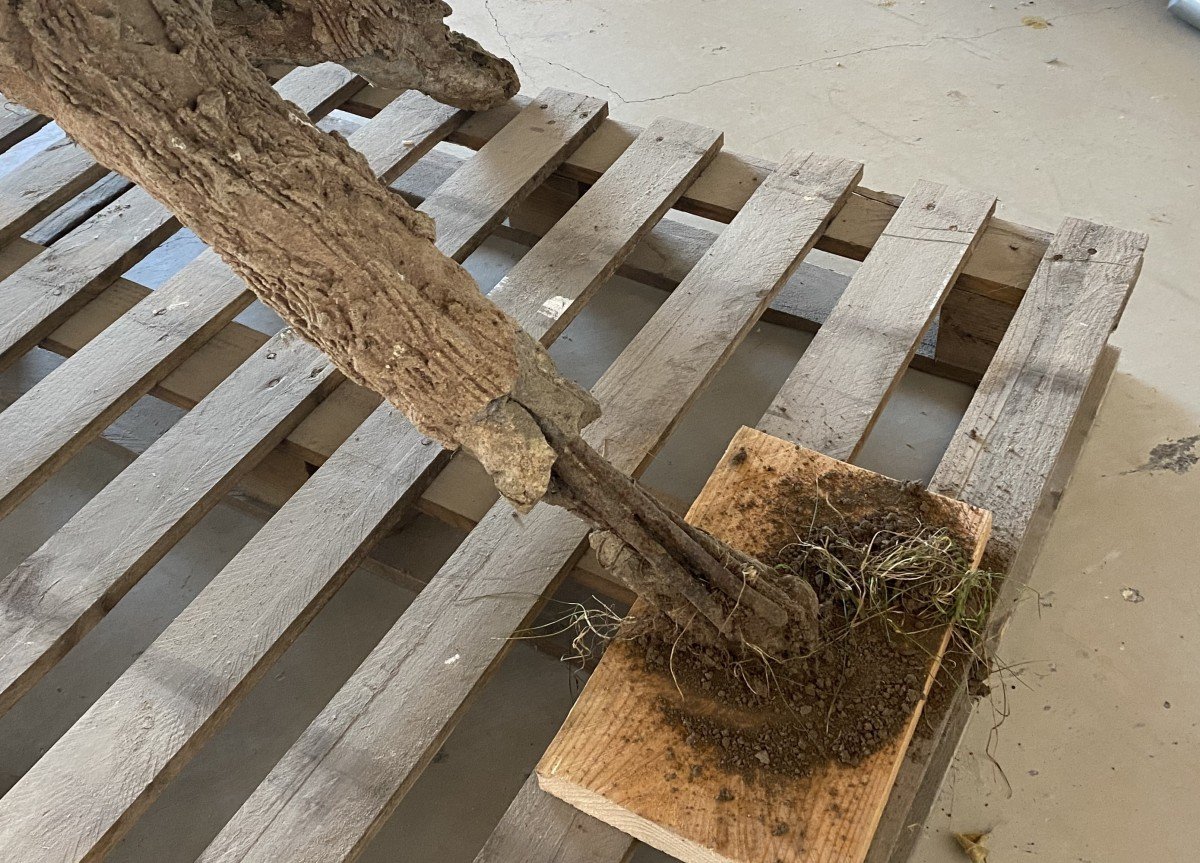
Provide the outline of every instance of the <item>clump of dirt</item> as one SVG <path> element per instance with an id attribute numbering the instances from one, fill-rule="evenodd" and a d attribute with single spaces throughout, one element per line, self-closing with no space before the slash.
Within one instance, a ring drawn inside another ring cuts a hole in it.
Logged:
<path id="1" fill-rule="evenodd" d="M 858 764 L 897 737 L 924 696 L 930 669 L 948 625 L 971 621 L 985 613 L 990 584 L 970 569 L 969 537 L 957 534 L 958 516 L 944 501 L 922 494 L 919 486 L 896 484 L 881 501 L 878 487 L 868 497 L 842 474 L 829 474 L 836 487 L 822 487 L 822 500 L 814 505 L 812 487 L 780 478 L 769 505 L 738 502 L 772 516 L 762 529 L 767 539 L 757 551 L 762 562 L 806 580 L 817 592 L 822 639 L 817 649 L 785 660 L 752 655 L 734 656 L 720 647 L 695 643 L 665 616 L 648 617 L 634 626 L 634 640 L 650 671 L 671 677 L 676 692 L 659 700 L 661 713 L 681 728 L 688 744 L 722 769 L 746 775 L 804 776 L 825 763 Z"/>

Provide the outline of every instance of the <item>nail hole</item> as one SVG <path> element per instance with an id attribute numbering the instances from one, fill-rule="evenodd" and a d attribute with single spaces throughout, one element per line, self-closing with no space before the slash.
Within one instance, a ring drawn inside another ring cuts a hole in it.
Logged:
<path id="1" fill-rule="evenodd" d="M 1056 261 L 1060 261 L 1063 259 L 1063 255 L 1060 253 L 1052 255 L 1052 260 Z"/>
<path id="2" fill-rule="evenodd" d="M 1097 249 L 1095 248 L 1088 248 L 1087 252 L 1089 255 L 1093 255 L 1097 254 Z"/>

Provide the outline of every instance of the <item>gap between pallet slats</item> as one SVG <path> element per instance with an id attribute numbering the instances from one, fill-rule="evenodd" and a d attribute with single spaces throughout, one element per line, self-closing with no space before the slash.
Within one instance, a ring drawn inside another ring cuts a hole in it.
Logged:
<path id="1" fill-rule="evenodd" d="M 381 507 L 367 531 L 373 540 L 389 527 L 399 499 L 380 502 L 394 490 L 383 477 L 419 493 L 432 449 L 393 411 L 386 422 L 363 427 L 356 436 L 365 450 L 350 449 L 342 463 L 353 478 L 343 494 L 335 495 L 321 481 L 306 485 L 201 594 L 0 801 L 0 858 L 57 863 L 102 857 L 220 722 L 266 666 L 299 632 L 362 557 L 353 553 L 333 563 L 340 546 L 320 528 L 342 515 L 350 527 L 360 523 L 351 514 L 356 506 Z M 604 117 L 604 102 L 559 91 L 546 91 L 541 103 L 464 165 L 462 179 L 427 200 L 424 209 L 442 224 L 464 199 L 487 197 L 494 209 L 472 206 L 473 219 L 458 217 L 437 242 L 443 253 L 461 259 L 501 217 L 506 208 L 552 169 Z M 183 485 L 173 474 L 159 479 L 144 455 L 121 475 L 133 483 L 160 487 L 167 501 L 140 523 L 142 545 L 124 530 L 98 532 L 116 545 L 109 554 L 137 550 L 144 555 L 161 554 L 174 540 L 172 525 L 195 515 L 207 485 Z M 263 399 L 262 386 L 218 400 L 243 378 L 273 380 L 272 366 L 282 351 L 269 344 L 145 454 L 180 443 L 174 432 L 213 403 L 225 429 L 240 428 L 248 438 L 261 432 L 252 420 Z M 227 481 L 234 470 L 215 453 L 179 450 L 175 471 L 188 468 L 194 455 L 209 484 Z M 272 526 L 289 525 L 295 511 L 308 513 L 302 539 L 279 544 L 270 541 Z M 295 367 L 329 368 L 319 350 L 292 339 Z M 204 649 L 231 650 L 248 638 L 241 655 L 199 659 Z M 56 583 L 51 561 L 38 562 L 28 573 Z M 280 614 L 273 603 L 298 594 L 304 597 L 290 614 Z M 280 584 L 264 598 L 253 592 L 273 571 Z M 400 463 L 394 476 L 376 467 L 391 452 Z M 213 428 L 204 437 L 207 445 L 223 451 L 221 429 Z M 73 619 L 70 611 L 44 622 L 57 632 Z M 32 629 L 42 622 L 27 610 L 13 617 Z M 124 566 L 116 568 L 116 596 L 128 588 Z M 93 756 L 112 747 L 124 753 L 115 762 Z M 300 563 L 316 567 L 307 582 L 300 578 Z M 119 506 L 101 507 L 98 519 L 112 518 Z M 61 814 L 51 824 L 41 816 L 47 806 Z M 17 648 L 13 650 L 18 672 L 27 659 Z M 72 542 L 68 546 L 82 551 L 94 544 Z M 296 559 L 279 556 L 283 548 L 293 549 Z M 301 375 L 298 387 L 321 376 Z M 85 776 L 78 775 L 79 764 L 92 765 Z M 26 642 L 15 632 L 15 648 Z M 189 433 L 182 443 L 198 445 Z M 142 742 L 124 752 L 134 737 Z M 131 564 L 144 570 L 144 557 Z"/>
<path id="2" fill-rule="evenodd" d="M 563 570 L 579 556 L 588 528 L 569 513 L 543 505 L 519 518 L 503 502 L 494 507 L 223 831 L 203 857 L 204 863 L 288 859 L 339 861 L 355 857 L 416 778 L 480 684 L 512 642 L 507 637 L 535 612 Z M 862 169 L 858 164 L 799 155 L 765 183 L 695 269 L 626 348 L 593 390 L 605 410 L 586 436 L 623 470 L 639 474 L 682 414 L 751 327 L 843 201 Z M 306 815 L 315 808 L 327 816 L 315 821 Z M 386 729 L 405 728 L 400 739 Z"/>
<path id="3" fill-rule="evenodd" d="M 0 371 L 37 343 L 89 300 L 178 229 L 179 224 L 172 214 L 141 188 L 133 188 L 108 205 L 0 283 Z M 358 78 L 339 66 L 328 64 L 294 71 L 275 85 L 279 93 L 316 117 L 361 85 Z M 79 166 L 86 180 L 81 189 L 97 178 L 86 165 Z M 63 159 L 78 159 L 78 152 L 63 148 Z"/>
<path id="4" fill-rule="evenodd" d="M 48 476 L 250 303 L 254 297 L 240 280 L 211 249 L 206 251 L 90 341 L 0 415 L 0 437 L 9 456 L 0 467 L 0 518 L 7 514 L 44 481 Z M 466 115 L 418 94 L 402 96 L 349 140 L 364 155 L 375 172 L 391 180 L 413 164 Z"/>
<path id="5" fill-rule="evenodd" d="M 996 640 L 1033 568 L 1058 493 L 1064 487 L 1090 417 L 1098 407 L 1116 355 L 1105 347 L 1138 276 L 1147 239 L 1145 235 L 1068 218 L 1055 236 L 1021 306 L 930 485 L 994 512 L 993 539 L 984 565 L 1007 574 L 988 631 L 989 640 Z M 932 718 L 931 742 L 917 747 L 903 767 L 868 859 L 872 863 L 906 861 L 925 821 L 970 714 L 971 702 L 960 679 L 945 714 Z"/>
<path id="6" fill-rule="evenodd" d="M 919 182 L 907 197 L 880 240 L 841 297 L 825 325 L 812 342 L 758 424 L 759 430 L 848 461 L 861 447 L 942 298 L 965 261 L 975 239 L 994 207 L 994 198 L 945 188 L 937 184 Z M 514 858 L 534 863 L 570 863 L 558 850 L 580 823 L 605 841 L 609 854 L 596 863 L 619 863 L 634 841 L 625 835 L 623 846 L 616 840 L 614 828 L 563 807 L 563 803 L 534 787 L 533 777 L 497 827 L 496 836 L 502 837 L 506 847 L 519 849 Z M 518 822 L 530 818 L 544 826 L 527 849 L 517 846 Z M 852 409 L 831 410 L 831 396 Z M 955 242 L 945 243 L 946 233 L 953 234 Z"/>

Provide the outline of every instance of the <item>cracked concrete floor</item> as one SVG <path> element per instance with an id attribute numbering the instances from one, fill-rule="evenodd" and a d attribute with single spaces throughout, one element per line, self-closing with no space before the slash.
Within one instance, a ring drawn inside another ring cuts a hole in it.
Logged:
<path id="1" fill-rule="evenodd" d="M 1119 371 L 1064 501 L 1032 583 L 1039 595 L 1023 605 L 1002 646 L 1015 675 L 1006 684 L 1008 716 L 992 749 L 1003 777 L 986 753 L 995 714 L 980 707 L 913 859 L 937 863 L 962 860 L 950 832 L 991 830 L 992 860 L 1115 861 L 1190 859 L 1197 843 L 1200 633 L 1195 562 L 1200 555 L 1197 444 L 1200 380 L 1195 372 L 1200 250 L 1192 236 L 1198 204 L 1195 142 L 1200 140 L 1200 35 L 1170 18 L 1159 0 L 1106 5 L 1075 0 L 993 4 L 960 0 L 810 0 L 799 5 L 748 0 L 664 0 L 654 3 L 565 0 L 458 0 L 455 23 L 491 49 L 517 57 L 527 93 L 550 85 L 608 96 L 613 115 L 639 123 L 667 114 L 725 130 L 727 147 L 775 158 L 797 145 L 865 161 L 867 186 L 902 192 L 920 177 L 997 193 L 1004 217 L 1051 229 L 1068 213 L 1150 232 L 1152 240 L 1143 278 L 1114 340 L 1124 351 Z M 192 860 L 406 605 L 411 595 L 367 571 L 358 572 L 109 859 L 130 863 Z M 577 687 L 558 662 L 518 646 L 362 859 L 469 863 L 568 709 Z M 0 724 L 0 791 L 12 784 L 257 530 L 259 521 L 219 506 Z M 757 329 L 652 465 L 651 480 L 679 494 L 694 493 L 738 421 L 753 419 L 805 346 L 799 335 L 766 324 Z M 868 444 L 863 463 L 899 476 L 926 476 L 970 395 L 964 388 L 910 374 Z M 102 444 L 87 449 L 0 526 L 0 569 L 19 562 L 128 461 Z M 593 379 L 661 300 L 657 293 L 615 279 L 555 348 L 556 359 L 584 381 Z M 460 537 L 422 519 L 385 548 L 387 558 L 417 573 L 431 573 Z M 178 416 L 146 400 L 107 433 L 128 445 Z M 494 241 L 467 262 L 483 285 L 494 284 L 519 252 Z M 134 274 L 152 286 L 196 249 L 184 236 Z M 0 378 L 0 396 L 14 394 L 56 362 L 38 354 Z M 637 863 L 665 858 L 640 848 Z M 246 319 L 269 330 L 269 316 Z"/>

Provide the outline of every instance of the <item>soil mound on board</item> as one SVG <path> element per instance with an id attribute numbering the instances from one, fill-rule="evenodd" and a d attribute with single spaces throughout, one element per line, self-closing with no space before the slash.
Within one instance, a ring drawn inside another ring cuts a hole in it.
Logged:
<path id="1" fill-rule="evenodd" d="M 690 643 L 666 617 L 647 618 L 635 627 L 634 643 L 651 672 L 671 677 L 676 693 L 659 699 L 661 713 L 684 730 L 688 744 L 704 756 L 704 762 L 747 775 L 804 776 L 830 761 L 855 766 L 897 737 L 924 696 L 929 670 L 946 631 L 946 617 L 936 615 L 921 590 L 909 592 L 886 614 L 868 613 L 815 561 L 811 546 L 794 541 L 801 537 L 837 534 L 834 552 L 851 569 L 861 562 L 862 553 L 885 554 L 892 543 L 953 525 L 937 500 L 921 494 L 919 487 L 905 486 L 886 501 L 873 500 L 871 512 L 864 516 L 859 488 L 823 489 L 826 503 L 814 512 L 811 487 L 792 487 L 783 479 L 774 490 L 778 496 L 761 509 L 779 523 L 766 527 L 777 538 L 774 553 L 758 553 L 763 562 L 802 576 L 815 588 L 820 602 L 821 646 L 803 658 L 769 662 L 760 657 L 733 657 L 724 649 Z M 965 537 L 952 537 L 954 559 L 966 567 Z M 848 507 L 837 507 L 843 497 Z"/>

